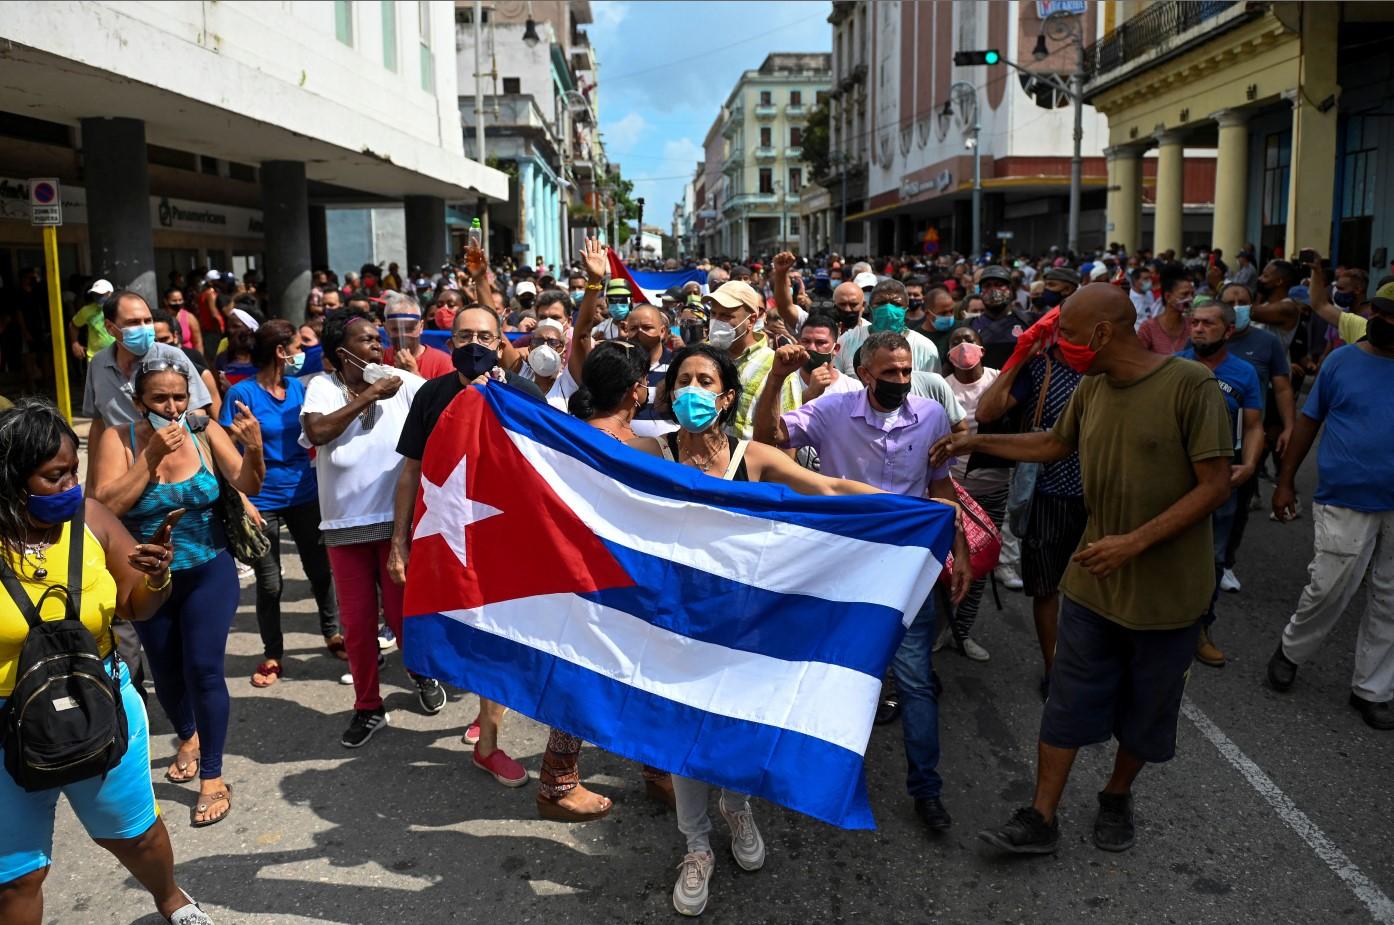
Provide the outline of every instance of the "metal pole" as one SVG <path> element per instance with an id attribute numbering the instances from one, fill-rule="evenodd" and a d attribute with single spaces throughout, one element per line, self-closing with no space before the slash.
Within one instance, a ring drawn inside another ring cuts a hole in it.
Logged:
<path id="1" fill-rule="evenodd" d="M 1079 233 L 1080 203 L 1082 179 L 1082 159 L 1081 152 L 1083 131 L 1082 124 L 1083 101 L 1082 96 L 1083 75 L 1078 66 L 1070 81 L 1070 91 L 1074 112 L 1073 143 L 1069 196 L 1068 239 L 1068 250 L 1075 254 L 1079 254 Z"/>
<path id="2" fill-rule="evenodd" d="M 56 398 L 58 409 L 68 423 L 72 423 L 71 395 L 67 367 L 67 341 L 63 324 L 56 227 L 50 225 L 43 228 L 43 246 L 45 258 L 45 271 L 49 305 L 53 359 L 54 363 Z"/>
<path id="3" fill-rule="evenodd" d="M 486 163 L 485 134 L 483 111 L 483 86 L 480 56 L 482 45 L 482 0 L 474 0 L 472 22 L 474 47 L 475 97 L 475 128 L 476 160 L 481 166 Z M 486 201 L 481 195 L 479 209 L 481 222 L 482 244 L 487 255 L 490 243 L 489 215 Z"/>
<path id="4" fill-rule="evenodd" d="M 569 107 L 562 105 L 562 95 L 556 94 L 556 103 L 557 126 L 561 173 L 559 185 L 561 237 L 561 250 L 557 264 L 559 268 L 563 266 L 570 252 L 569 227 L 569 183 L 567 175 L 569 138 L 570 134 L 564 124 Z"/>
<path id="5" fill-rule="evenodd" d="M 839 254 L 845 258 L 847 250 L 846 243 L 847 190 L 846 157 L 840 157 L 842 169 L 841 176 L 841 210 L 839 234 Z"/>
<path id="6" fill-rule="evenodd" d="M 980 253 L 981 239 L 981 162 L 980 123 L 975 121 L 973 132 L 974 154 L 974 174 L 972 198 L 972 241 L 969 254 L 976 257 Z"/>

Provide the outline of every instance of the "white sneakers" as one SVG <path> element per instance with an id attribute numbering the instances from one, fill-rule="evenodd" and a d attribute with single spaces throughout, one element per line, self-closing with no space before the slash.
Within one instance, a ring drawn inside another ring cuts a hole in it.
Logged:
<path id="1" fill-rule="evenodd" d="M 673 889 L 672 899 L 675 910 L 684 916 L 700 916 L 708 903 L 710 880 L 714 871 L 715 858 L 711 851 L 694 851 L 686 854 L 679 868 L 679 874 Z M 764 842 L 756 824 L 748 802 L 735 811 L 728 809 L 723 799 L 719 799 L 718 806 L 721 814 L 731 829 L 731 850 L 736 863 L 745 871 L 759 870 L 765 862 L 766 854 Z"/>
<path id="2" fill-rule="evenodd" d="M 963 639 L 962 648 L 963 653 L 970 659 L 975 661 L 984 662 L 990 659 L 990 653 L 983 647 L 970 637 Z"/>
<path id="3" fill-rule="evenodd" d="M 999 566 L 995 571 L 995 575 L 997 582 L 1007 589 L 1015 591 L 1023 589 L 1024 584 L 1016 570 L 1008 566 Z"/>
<path id="4" fill-rule="evenodd" d="M 1223 591 L 1232 593 L 1241 591 L 1241 584 L 1231 569 L 1227 568 L 1223 570 L 1219 583 L 1219 587 Z"/>

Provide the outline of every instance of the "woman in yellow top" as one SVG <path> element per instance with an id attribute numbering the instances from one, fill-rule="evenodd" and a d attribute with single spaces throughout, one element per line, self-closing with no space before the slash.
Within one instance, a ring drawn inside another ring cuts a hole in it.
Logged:
<path id="1" fill-rule="evenodd" d="M 45 400 L 27 400 L 0 413 L 0 553 L 35 603 L 50 585 L 67 581 L 71 519 L 84 504 L 83 561 L 80 621 L 95 635 L 102 657 L 111 657 L 111 620 L 115 616 L 134 621 L 146 620 L 169 598 L 171 546 L 137 543 L 116 517 L 99 502 L 83 499 L 78 476 L 77 437 L 55 408 Z M 42 885 L 51 862 L 54 818 L 59 794 L 63 794 L 91 837 L 110 852 L 151 892 L 160 913 L 175 925 L 211 925 L 211 921 L 175 883 L 171 843 L 155 803 L 149 770 L 149 733 L 146 712 L 123 664 L 119 675 L 130 743 L 120 763 L 105 775 L 46 791 L 26 792 L 4 770 L 0 772 L 0 921 L 8 925 L 38 925 L 42 919 Z M 30 629 L 11 596 L 0 592 L 0 705 L 12 694 L 19 655 Z M 51 597 L 39 615 L 45 619 L 61 618 L 61 602 Z"/>

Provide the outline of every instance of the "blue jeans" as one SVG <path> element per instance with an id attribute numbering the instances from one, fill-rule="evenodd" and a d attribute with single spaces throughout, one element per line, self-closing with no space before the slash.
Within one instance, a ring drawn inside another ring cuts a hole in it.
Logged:
<path id="1" fill-rule="evenodd" d="M 893 658 L 891 667 L 897 685 L 902 709 L 901 718 L 908 769 L 907 790 L 913 799 L 939 798 L 942 788 L 942 780 L 936 769 L 940 754 L 937 696 L 933 686 L 932 651 L 936 633 L 935 597 L 937 592 L 932 591 L 912 623 Z"/>
<path id="2" fill-rule="evenodd" d="M 1212 515 L 1213 552 L 1215 584 L 1209 606 L 1202 618 L 1202 624 L 1208 628 L 1216 621 L 1215 606 L 1219 593 L 1219 581 L 1225 567 L 1229 540 L 1235 521 L 1238 509 L 1240 492 L 1232 491 L 1227 499 Z"/>

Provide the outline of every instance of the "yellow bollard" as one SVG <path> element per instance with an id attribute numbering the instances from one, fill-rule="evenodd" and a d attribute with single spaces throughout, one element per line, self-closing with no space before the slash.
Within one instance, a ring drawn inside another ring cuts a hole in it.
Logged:
<path id="1" fill-rule="evenodd" d="M 44 226 L 43 236 L 54 364 L 56 396 L 57 407 L 68 422 L 72 423 L 72 412 L 67 362 L 67 348 L 68 342 L 65 322 L 62 316 L 62 308 L 56 230 L 55 226 Z"/>

